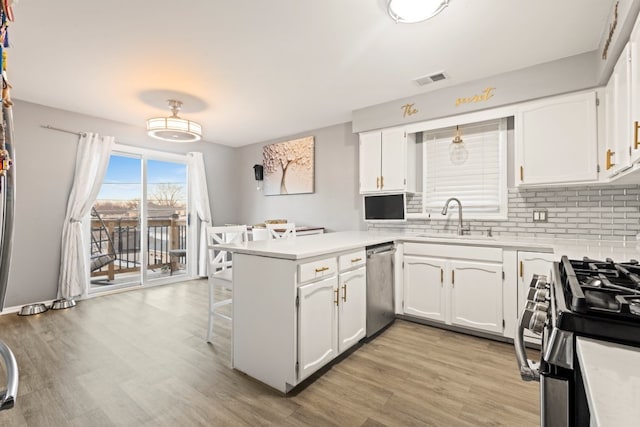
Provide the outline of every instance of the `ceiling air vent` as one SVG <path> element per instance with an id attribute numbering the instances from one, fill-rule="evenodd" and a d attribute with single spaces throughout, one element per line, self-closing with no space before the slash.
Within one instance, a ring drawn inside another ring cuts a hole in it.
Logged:
<path id="1" fill-rule="evenodd" d="M 418 85 L 423 86 L 432 83 L 447 79 L 447 77 L 444 72 L 438 72 L 440 73 L 435 73 L 430 75 L 424 76 L 417 78 L 414 80 Z"/>

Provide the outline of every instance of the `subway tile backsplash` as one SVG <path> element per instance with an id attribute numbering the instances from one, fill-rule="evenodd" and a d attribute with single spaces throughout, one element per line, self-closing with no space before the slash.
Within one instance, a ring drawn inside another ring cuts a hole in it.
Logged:
<path id="1" fill-rule="evenodd" d="M 470 225 L 472 232 L 485 232 L 490 228 L 493 235 L 549 238 L 607 240 L 619 241 L 636 240 L 636 236 L 640 231 L 640 185 L 628 185 L 624 186 L 590 187 L 566 187 L 531 189 L 508 189 L 508 218 L 504 220 L 470 220 L 463 217 L 465 225 Z M 457 216 L 453 216 L 447 220 L 438 218 L 415 220 L 411 219 L 403 224 L 372 223 L 367 226 L 371 230 L 387 230 L 417 232 L 456 232 Z M 407 208 L 409 213 L 419 213 L 421 206 L 421 194 L 409 195 Z M 533 209 L 547 211 L 547 222 L 533 222 Z"/>

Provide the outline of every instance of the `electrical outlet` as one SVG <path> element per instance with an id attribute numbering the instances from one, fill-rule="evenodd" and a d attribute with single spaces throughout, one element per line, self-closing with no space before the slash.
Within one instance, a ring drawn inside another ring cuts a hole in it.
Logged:
<path id="1" fill-rule="evenodd" d="M 537 223 L 540 222 L 548 222 L 548 211 L 545 209 L 534 209 L 533 212 L 533 222 Z"/>

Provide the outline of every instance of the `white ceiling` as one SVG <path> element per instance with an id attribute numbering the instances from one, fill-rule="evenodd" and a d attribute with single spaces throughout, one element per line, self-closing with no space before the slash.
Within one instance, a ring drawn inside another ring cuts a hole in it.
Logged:
<path id="1" fill-rule="evenodd" d="M 386 13 L 384 0 L 191 0 L 180 1 L 156 0 L 64 0 L 48 1 L 20 0 L 14 7 L 16 20 L 10 28 L 9 76 L 14 98 L 140 126 L 151 116 L 170 115 L 164 101 L 173 94 L 186 103 L 181 116 L 203 123 L 205 140 L 231 146 L 239 146 L 281 137 L 351 120 L 352 110 L 596 49 L 602 36 L 613 0 L 453 0 L 441 15 L 420 24 L 395 24 Z M 443 70 L 450 76 L 450 81 L 419 87 L 412 79 Z"/>

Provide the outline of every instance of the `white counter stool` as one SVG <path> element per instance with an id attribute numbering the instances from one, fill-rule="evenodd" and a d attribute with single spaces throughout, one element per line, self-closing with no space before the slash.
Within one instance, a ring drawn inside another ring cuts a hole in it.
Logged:
<path id="1" fill-rule="evenodd" d="M 232 264 L 231 253 L 227 251 L 215 248 L 215 245 L 223 243 L 239 243 L 247 241 L 247 228 L 245 224 L 241 226 L 215 226 L 207 227 L 208 253 L 209 310 L 207 338 L 207 342 L 211 342 L 213 330 L 213 317 L 217 315 L 231 321 L 231 317 L 225 315 L 216 311 L 217 308 L 232 303 L 232 298 L 225 299 L 215 302 L 215 288 L 217 287 L 232 290 Z"/>
<path id="2" fill-rule="evenodd" d="M 285 238 L 296 237 L 296 228 L 295 223 L 286 223 L 282 224 L 266 224 L 266 227 L 270 234 L 272 238 L 277 239 Z"/>

